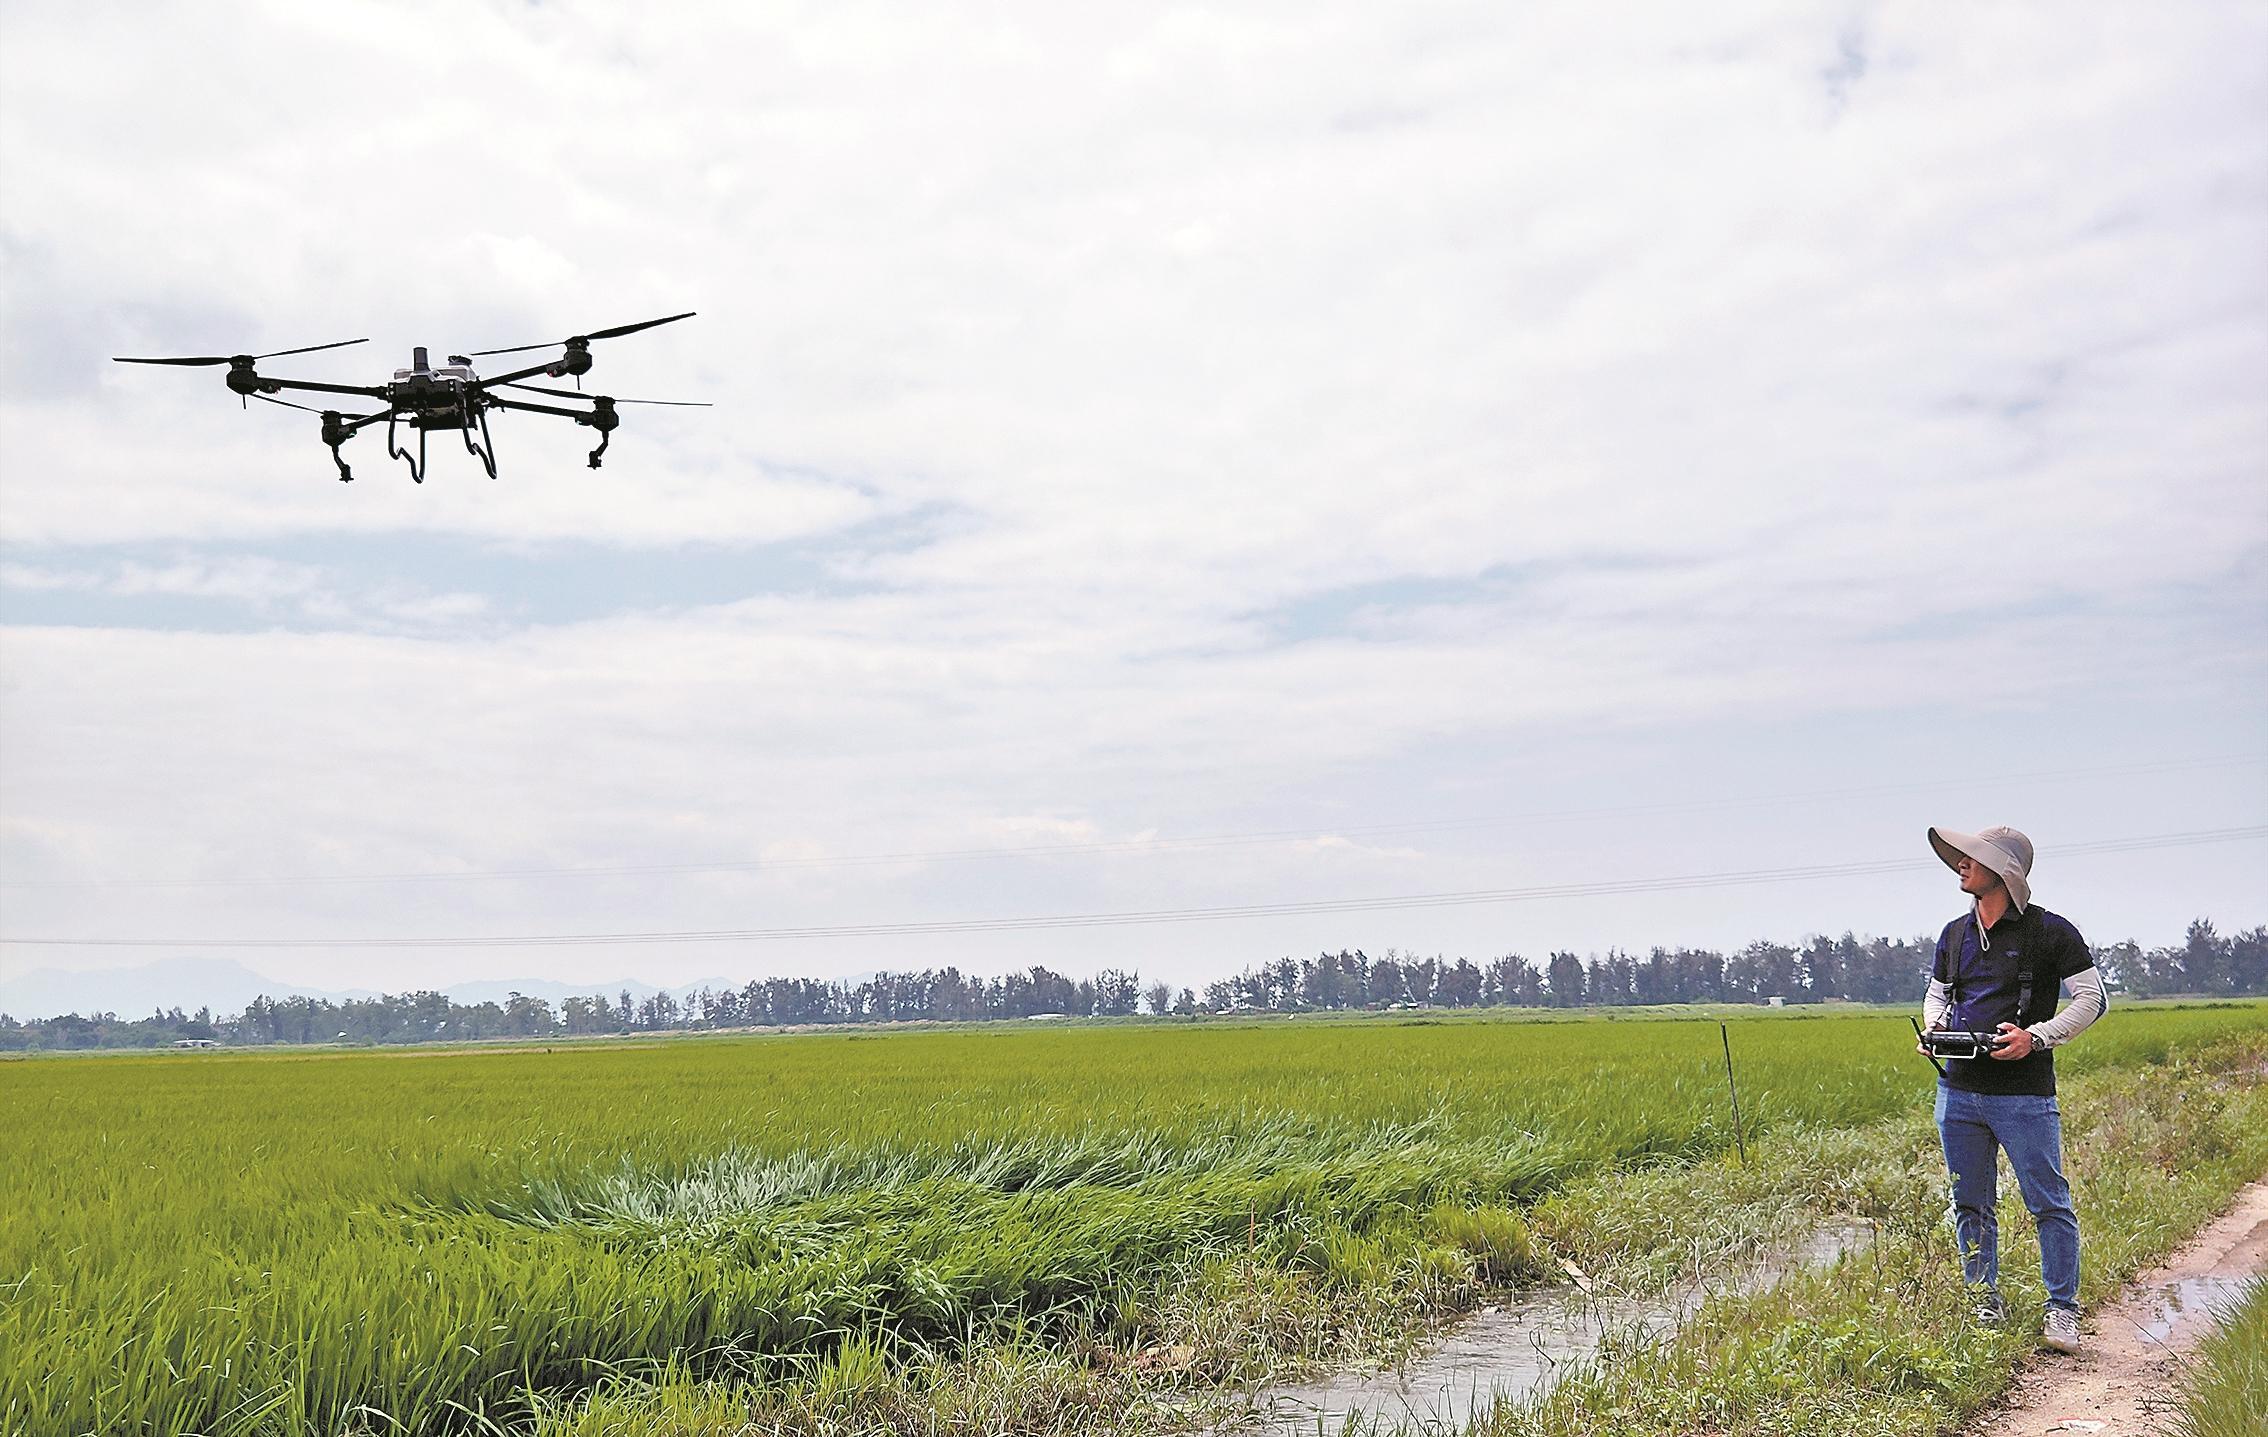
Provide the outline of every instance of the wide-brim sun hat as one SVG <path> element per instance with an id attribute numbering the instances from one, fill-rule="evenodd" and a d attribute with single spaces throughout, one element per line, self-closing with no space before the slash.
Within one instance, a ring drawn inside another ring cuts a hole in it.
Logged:
<path id="1" fill-rule="evenodd" d="M 1950 868 L 1956 868 L 1963 855 L 1985 865 L 2001 877 L 2019 914 L 2027 908 L 2030 902 L 2029 873 L 2034 857 L 2034 845 L 2023 832 L 2004 826 L 1993 826 L 1973 834 L 1933 827 L 1928 830 L 1928 839 L 1935 853 Z"/>

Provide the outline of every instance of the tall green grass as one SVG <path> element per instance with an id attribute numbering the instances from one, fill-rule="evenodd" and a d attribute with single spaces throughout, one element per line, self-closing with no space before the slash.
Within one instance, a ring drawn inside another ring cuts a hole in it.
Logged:
<path id="1" fill-rule="evenodd" d="M 2231 1305 L 2222 1328 L 2205 1337 L 2192 1357 L 2185 1378 L 2180 1409 L 2170 1428 L 2175 1437 L 2255 1437 L 2268 1430 L 2268 1277 L 2255 1277 L 2246 1287 L 2240 1300 Z"/>
<path id="2" fill-rule="evenodd" d="M 1714 1022 L 1371 1021 L 830 1035 L 496 1051 L 164 1056 L 0 1063 L 0 1111 L 10 1159 L 0 1173 L 0 1430 L 31 1432 L 286 1434 L 446 1430 L 520 1421 L 542 1398 L 648 1374 L 825 1372 L 843 1354 L 938 1351 L 1004 1333 L 1109 1331 L 1161 1285 L 1220 1253 L 1358 1288 L 1416 1280 L 1423 1264 L 1521 1263 L 1516 1219 L 1455 1217 L 1520 1207 L 1603 1168 L 1698 1159 L 1732 1143 Z M 1927 1102 L 1929 1080 L 1899 1017 L 1742 1020 L 1734 1038 L 1751 1141 L 1785 1124 L 1856 1125 Z M 2260 1009 L 2129 1010 L 2067 1056 L 2078 1066 L 2132 1063 L 2263 1019 Z M 1437 1241 L 1423 1250 L 1385 1236 L 1420 1229 Z"/>

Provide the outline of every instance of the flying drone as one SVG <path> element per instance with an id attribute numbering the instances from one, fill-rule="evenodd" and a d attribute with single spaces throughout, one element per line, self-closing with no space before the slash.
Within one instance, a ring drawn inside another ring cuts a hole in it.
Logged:
<path id="1" fill-rule="evenodd" d="M 426 438 L 433 430 L 455 430 L 492 479 L 498 473 L 486 417 L 491 408 L 565 417 L 602 435 L 587 459 L 596 470 L 620 421 L 617 405 L 634 404 L 711 407 L 699 402 L 624 399 L 580 392 L 581 377 L 592 368 L 591 342 L 619 337 L 693 316 L 685 313 L 573 335 L 558 343 L 564 352 L 556 359 L 483 379 L 474 372 L 472 359 L 554 347 L 545 342 L 449 356 L 442 367 L 429 364 L 427 347 L 414 347 L 411 368 L 396 370 L 390 385 L 356 386 L 276 378 L 256 372 L 261 360 L 333 349 L 369 342 L 359 339 L 253 355 L 146 358 L 119 357 L 115 362 L 185 366 L 229 366 L 225 384 L 240 396 L 321 415 L 321 440 L 329 447 L 342 483 L 354 478 L 339 449 L 360 430 L 384 422 L 389 456 L 407 462 L 414 482 L 422 483 L 426 468 Z M 341 410 L 323 410 L 273 397 L 285 390 L 355 396 L 380 402 L 383 409 L 352 416 Z M 588 410 L 522 400 L 494 392 L 505 388 L 590 403 Z M 574 377 L 579 388 L 566 391 L 522 382 L 540 375 L 555 379 Z M 396 438 L 402 426 L 416 431 L 415 450 Z"/>

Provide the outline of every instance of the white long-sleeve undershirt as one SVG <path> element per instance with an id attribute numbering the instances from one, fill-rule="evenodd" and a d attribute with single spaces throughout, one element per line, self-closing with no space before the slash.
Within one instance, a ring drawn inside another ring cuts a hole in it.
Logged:
<path id="1" fill-rule="evenodd" d="M 1931 979 L 1923 1004 L 1923 1025 L 1926 1029 L 1934 1031 L 1942 1029 L 1952 1007 L 1950 988 L 1944 981 Z"/>
<path id="2" fill-rule="evenodd" d="M 2039 1044 L 2051 1048 L 2065 1044 L 2099 1018 L 2107 1010 L 2107 994 L 2099 970 L 2091 966 L 2065 980 L 2071 991 L 2070 1001 L 2053 1017 L 2030 1026 L 2029 1030 Z"/>

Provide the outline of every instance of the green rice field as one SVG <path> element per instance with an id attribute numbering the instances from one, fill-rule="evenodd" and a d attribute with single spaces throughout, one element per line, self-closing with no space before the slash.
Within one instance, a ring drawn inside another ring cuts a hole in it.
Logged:
<path id="1" fill-rule="evenodd" d="M 1605 1217 L 1625 1193 L 1677 1194 L 1788 1163 L 1830 1134 L 1888 1134 L 1910 1147 L 1934 1082 L 1900 1014 L 1733 1017 L 1749 1168 L 1738 1163 L 1716 1018 L 1389 1017 L 735 1036 L 607 1045 L 37 1058 L 0 1064 L 0 1429 L 13 1435 L 812 1430 L 813 1412 L 838 1411 L 844 1430 L 1019 1430 L 1015 1425 L 924 1428 L 902 1414 L 908 1391 L 951 1409 L 986 1372 L 1037 1364 L 1004 1388 L 1057 1394 L 1031 1430 L 1168 1430 L 1179 1408 L 1136 1397 L 1213 1388 L 1299 1358 L 1349 1356 L 1503 1284 L 1563 1279 L 1565 1263 L 1613 1258 Z M 2268 1051 L 2268 1008 L 2123 1007 L 2062 1057 L 2067 1088 L 2116 1084 L 2205 1052 L 2245 1056 L 2187 1080 L 2226 1097 Z M 2220 1182 L 2255 1158 L 2232 1149 Z"/>

